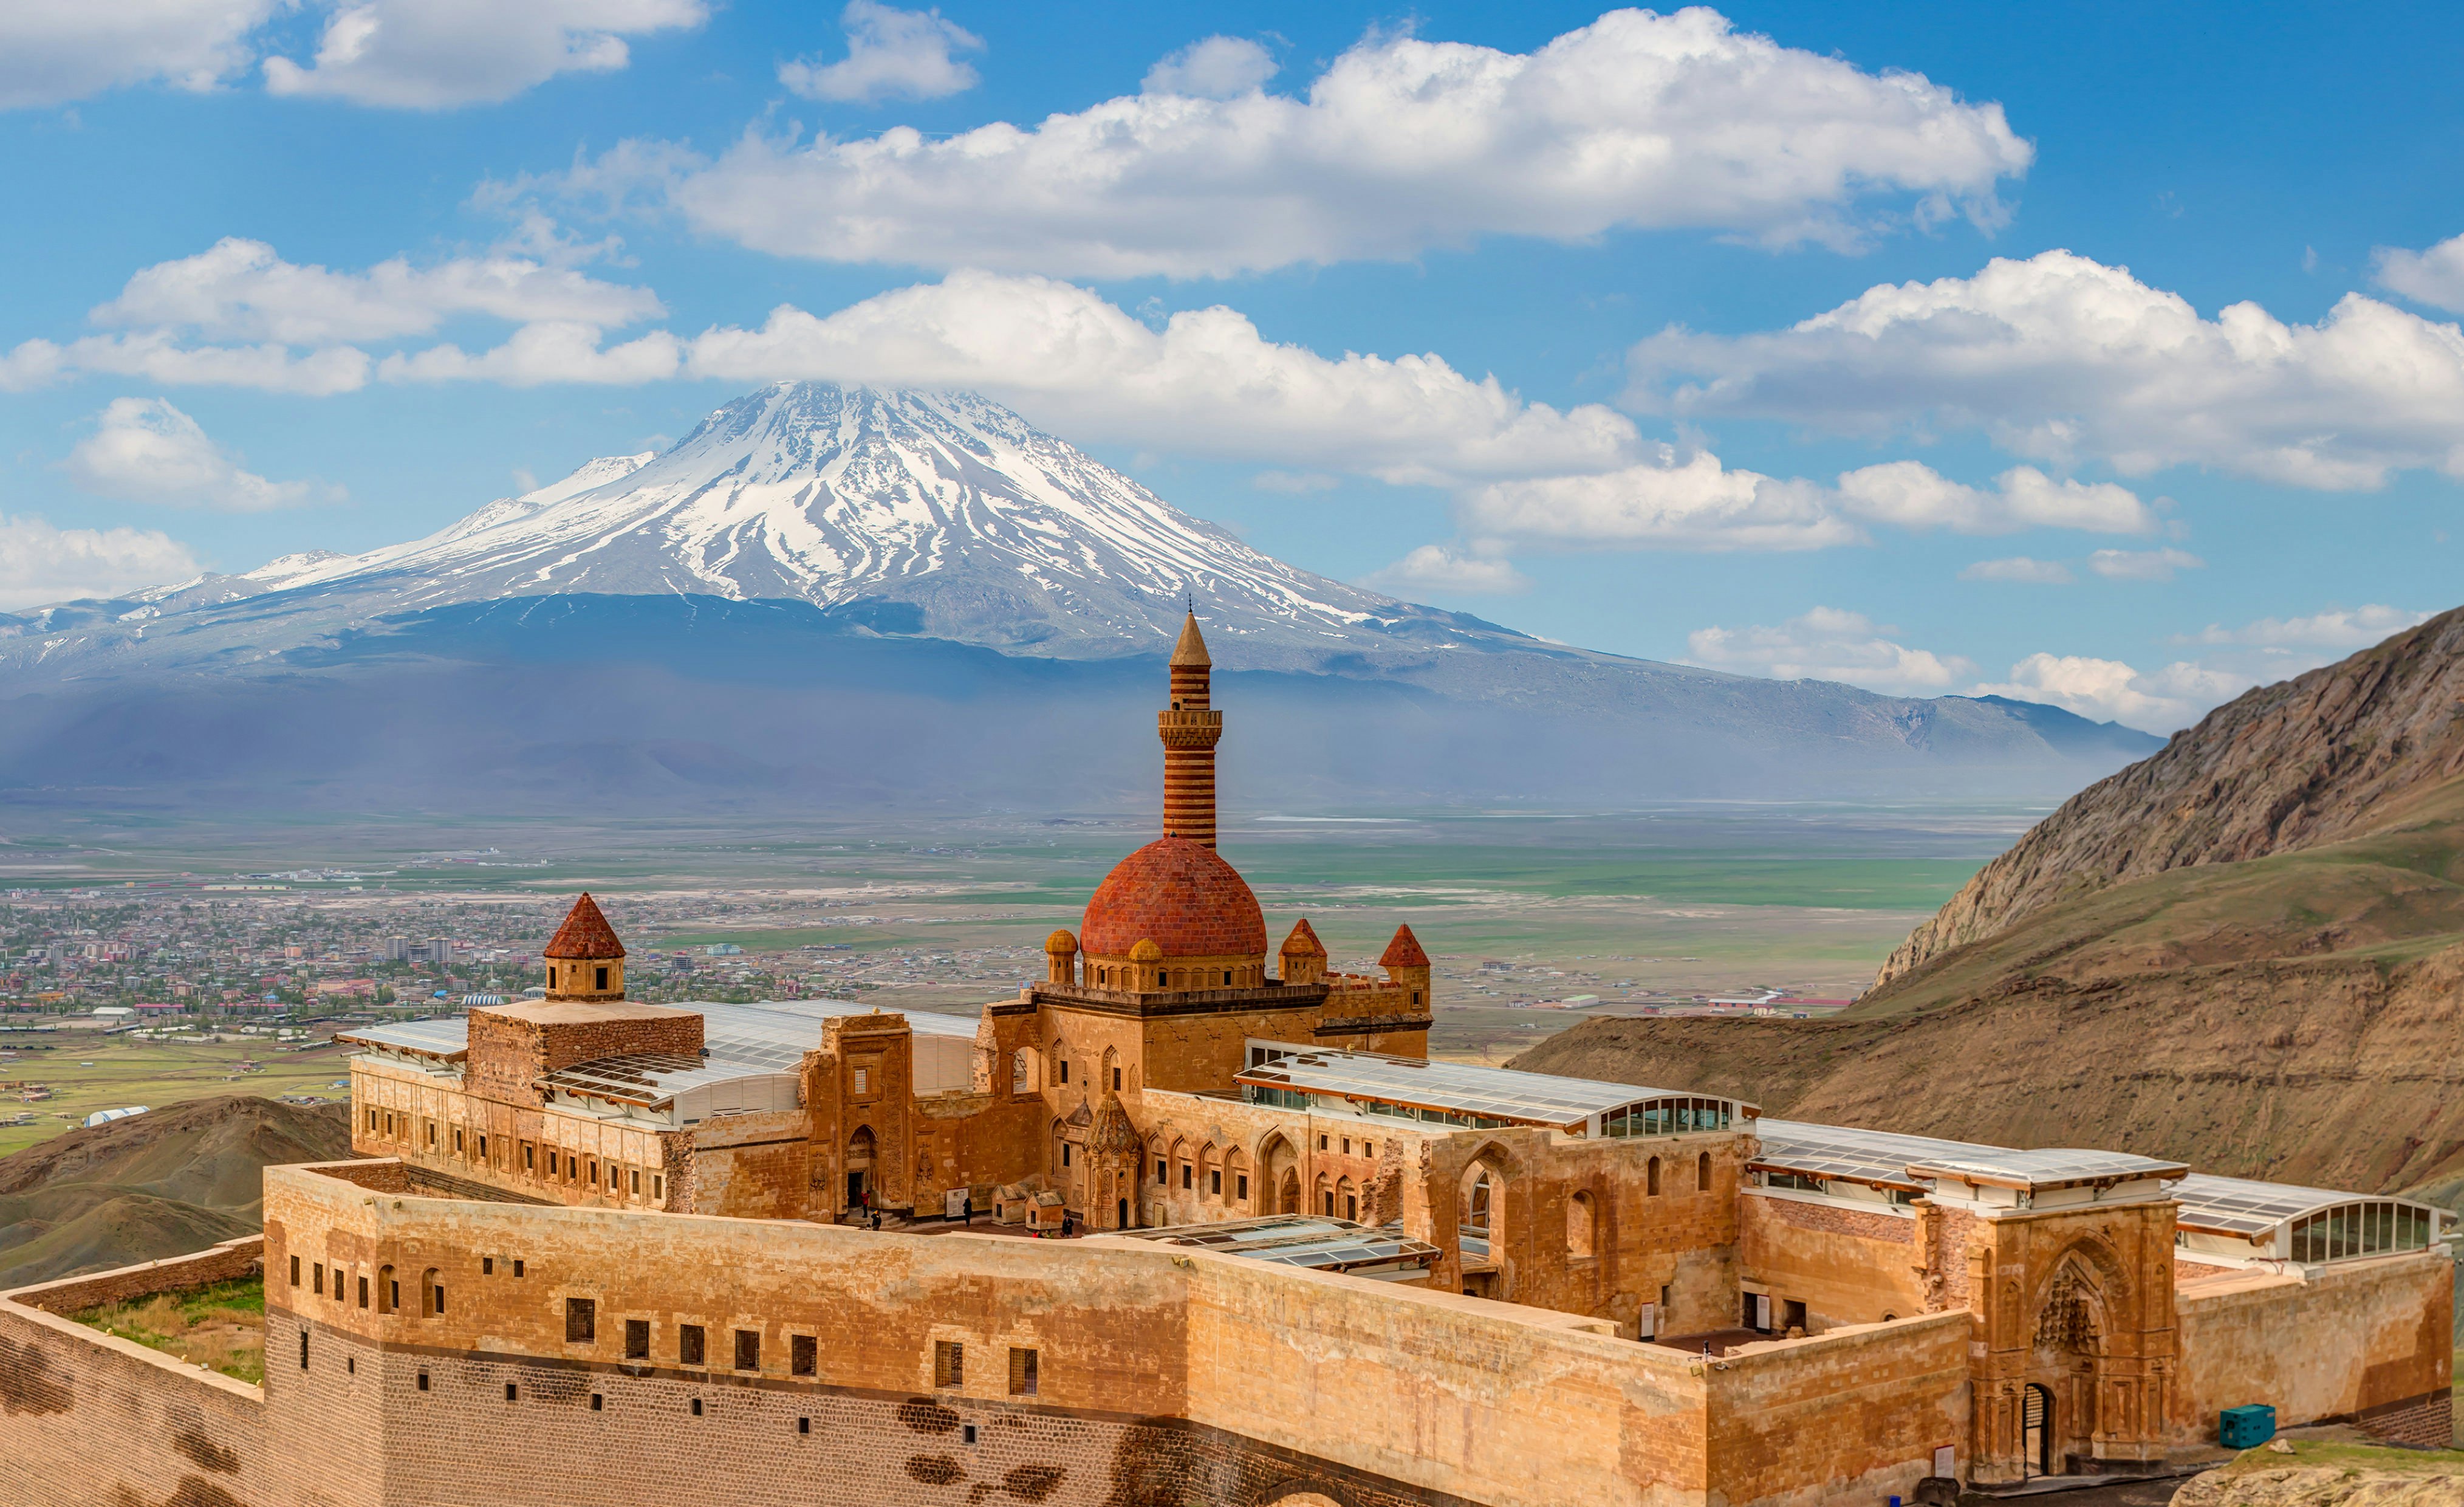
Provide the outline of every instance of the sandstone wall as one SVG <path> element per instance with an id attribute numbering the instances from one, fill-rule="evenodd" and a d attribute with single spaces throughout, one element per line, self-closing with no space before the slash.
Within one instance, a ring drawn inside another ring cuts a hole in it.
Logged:
<path id="1" fill-rule="evenodd" d="M 1915 1217 L 1882 1210 L 1850 1209 L 1748 1190 L 1739 1200 L 1739 1267 L 1749 1289 L 1770 1293 L 1775 1306 L 1793 1299 L 1807 1304 L 1810 1332 L 1912 1317 L 1926 1311 L 1924 1274 L 1928 1254 L 1917 1245 L 1919 1230 Z"/>
<path id="2" fill-rule="evenodd" d="M 1969 1434 L 1969 1315 L 1949 1313 L 1838 1330 L 1820 1337 L 1749 1346 L 1706 1366 L 1708 1476 L 1731 1500 L 1773 1507 L 1810 1507 L 1829 1501 L 1881 1502 L 1892 1494 L 1909 1497 L 1918 1479 L 1930 1474 L 1934 1449 L 1948 1445 L 1964 1455 Z"/>
<path id="3" fill-rule="evenodd" d="M 2348 1417 L 2406 1442 L 2449 1444 L 2453 1262 L 2435 1251 L 2325 1267 L 2307 1276 L 2252 1273 L 2193 1282 L 2177 1291 L 2175 1300 L 2182 1356 L 2168 1426 L 2178 1441 L 2213 1440 L 2220 1409 L 2248 1403 L 2273 1404 L 2282 1427 Z"/>
<path id="4" fill-rule="evenodd" d="M 188 1256 L 17 1291 L 0 1299 L 0 1500 L 16 1507 L 248 1507 L 266 1499 L 297 1499 L 297 1476 L 273 1468 L 263 1447 L 263 1411 L 256 1388 L 176 1361 L 161 1352 L 102 1334 L 60 1316 L 120 1298 L 229 1279 L 253 1270 L 260 1242 L 251 1237 Z"/>

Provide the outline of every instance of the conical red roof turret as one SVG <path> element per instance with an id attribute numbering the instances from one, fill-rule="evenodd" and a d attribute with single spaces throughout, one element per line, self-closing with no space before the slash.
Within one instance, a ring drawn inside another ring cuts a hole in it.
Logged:
<path id="1" fill-rule="evenodd" d="M 1328 953 L 1306 918 L 1298 920 L 1279 950 L 1282 955 L 1326 957 Z"/>
<path id="2" fill-rule="evenodd" d="M 1430 961 L 1407 924 L 1400 925 L 1379 961 L 1380 966 L 1390 969 L 1400 967 L 1429 967 Z"/>
<path id="3" fill-rule="evenodd" d="M 588 891 L 582 893 L 542 955 L 545 959 L 571 960 L 589 960 L 622 958 L 627 954 Z"/>

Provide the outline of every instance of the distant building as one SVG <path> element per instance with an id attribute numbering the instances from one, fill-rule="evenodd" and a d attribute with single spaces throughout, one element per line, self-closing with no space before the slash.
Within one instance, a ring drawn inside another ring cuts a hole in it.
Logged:
<path id="1" fill-rule="evenodd" d="M 149 1107 L 143 1105 L 132 1106 L 96 1111 L 88 1116 L 82 1122 L 83 1128 L 92 1128 L 114 1121 L 145 1114 Z"/>

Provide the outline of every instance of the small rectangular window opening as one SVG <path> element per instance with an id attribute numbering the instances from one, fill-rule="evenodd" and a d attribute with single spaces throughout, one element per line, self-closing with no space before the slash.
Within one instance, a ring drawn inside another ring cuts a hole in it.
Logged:
<path id="1" fill-rule="evenodd" d="M 935 1341 L 934 1353 L 935 1386 L 940 1388 L 957 1388 L 963 1385 L 963 1344 L 956 1341 Z"/>
<path id="2" fill-rule="evenodd" d="M 494 1257 L 483 1256 L 482 1263 L 482 1269 L 483 1274 L 494 1274 Z"/>
<path id="3" fill-rule="evenodd" d="M 595 1412 L 604 1410 L 604 1399 L 601 1393 L 593 1392 L 590 1396 L 590 1410 Z"/>
<path id="4" fill-rule="evenodd" d="M 691 1401 L 690 1409 L 691 1415 L 694 1417 L 702 1417 L 704 1412 L 703 1399 L 695 1398 Z"/>
<path id="5" fill-rule="evenodd" d="M 970 1446 L 977 1444 L 978 1440 L 978 1426 L 971 1424 L 962 1426 L 962 1444 Z"/>
<path id="6" fill-rule="evenodd" d="M 799 1416 L 798 1421 L 798 1433 L 803 1435 L 808 1435 L 810 1431 L 810 1416 Z"/>
<path id="7" fill-rule="evenodd" d="M 301 1259 L 295 1254 L 289 1257 L 289 1284 L 294 1287 L 300 1285 L 301 1274 Z"/>
<path id="8" fill-rule="evenodd" d="M 738 1329 L 735 1333 L 735 1369 L 741 1371 L 756 1371 L 759 1369 L 760 1336 L 759 1331 Z"/>
<path id="9" fill-rule="evenodd" d="M 705 1330 L 701 1325 L 679 1325 L 679 1363 L 697 1366 L 705 1363 Z"/>
<path id="10" fill-rule="evenodd" d="M 358 1306 L 363 1309 L 369 1308 L 370 1287 L 370 1279 L 363 1274 L 357 1278 L 357 1295 Z"/>
<path id="11" fill-rule="evenodd" d="M 1032 1348 L 1012 1347 L 1009 1351 L 1009 1393 L 1016 1396 L 1032 1396 L 1038 1393 L 1038 1351 Z"/>
<path id="12" fill-rule="evenodd" d="M 587 1343 L 595 1341 L 595 1299 L 569 1296 L 566 1305 L 566 1342 L 571 1343 Z"/>
<path id="13" fill-rule="evenodd" d="M 316 1296 L 322 1296 L 324 1292 L 324 1280 L 325 1269 L 323 1263 L 319 1262 L 314 1265 L 313 1274 L 313 1290 Z"/>
<path id="14" fill-rule="evenodd" d="M 303 1328 L 299 1335 L 298 1347 L 298 1364 L 300 1369 L 305 1370 L 309 1365 L 309 1333 Z"/>
<path id="15" fill-rule="evenodd" d="M 791 1337 L 790 1371 L 793 1376 L 809 1377 L 815 1375 L 817 1370 L 817 1338 L 809 1335 L 796 1335 Z"/>
<path id="16" fill-rule="evenodd" d="M 626 1320 L 625 1333 L 625 1355 L 627 1360 L 648 1360 L 649 1353 L 649 1322 L 646 1319 L 633 1319 Z"/>
<path id="17" fill-rule="evenodd" d="M 517 1384 L 509 1382 L 504 1385 L 505 1401 L 511 1403 L 517 1400 Z"/>
<path id="18" fill-rule="evenodd" d="M 513 1275 L 518 1278 L 524 1275 L 525 1264 L 522 1259 L 517 1258 L 513 1263 Z"/>
<path id="19" fill-rule="evenodd" d="M 424 1369 L 417 1372 L 416 1377 L 416 1390 L 423 1392 L 430 1390 L 429 1373 Z"/>

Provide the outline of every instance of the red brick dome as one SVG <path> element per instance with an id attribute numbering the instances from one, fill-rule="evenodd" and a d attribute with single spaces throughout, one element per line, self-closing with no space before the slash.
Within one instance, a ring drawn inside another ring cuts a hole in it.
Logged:
<path id="1" fill-rule="evenodd" d="M 1087 954 L 1126 958 L 1140 940 L 1152 940 L 1166 958 L 1265 956 L 1266 936 L 1262 910 L 1252 891 L 1236 871 L 1211 849 L 1180 836 L 1167 836 L 1129 853 L 1108 875 L 1089 901 L 1080 932 Z"/>

